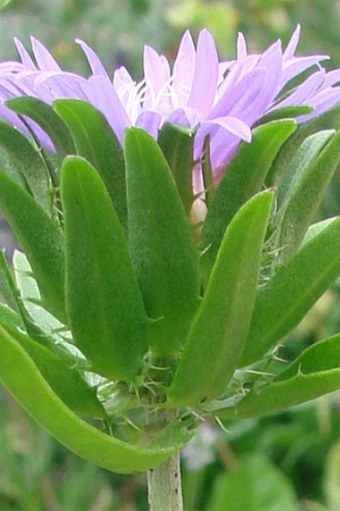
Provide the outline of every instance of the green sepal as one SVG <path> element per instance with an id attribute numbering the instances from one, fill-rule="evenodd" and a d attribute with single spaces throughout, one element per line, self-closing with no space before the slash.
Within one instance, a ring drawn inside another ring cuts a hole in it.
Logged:
<path id="1" fill-rule="evenodd" d="M 243 143 L 238 152 L 229 165 L 217 188 L 202 229 L 201 242 L 202 251 L 201 264 L 204 280 L 206 281 L 213 265 L 226 228 L 235 214 L 246 201 L 261 190 L 268 171 L 279 149 L 296 128 L 295 122 L 291 120 L 275 121 L 259 127 L 253 131 L 253 141 L 249 144 Z"/>
<path id="2" fill-rule="evenodd" d="M 278 212 L 278 238 L 277 245 L 281 248 L 280 253 L 280 261 L 287 261 L 294 253 L 299 246 L 311 222 L 315 217 L 325 192 L 335 171 L 340 160 L 340 131 L 331 136 L 319 153 L 312 158 L 306 165 L 303 162 L 303 169 L 299 170 L 298 175 L 294 178 L 285 200 Z"/>
<path id="3" fill-rule="evenodd" d="M 62 158 L 68 155 L 75 154 L 75 148 L 70 131 L 57 113 L 56 113 L 51 106 L 37 98 L 30 96 L 10 98 L 5 103 L 7 107 L 19 114 L 27 116 L 33 120 L 47 133 L 54 145 L 58 153 Z"/>
<path id="4" fill-rule="evenodd" d="M 0 250 L 0 301 L 5 304 L 15 312 L 20 314 L 20 303 L 19 292 L 14 281 L 13 276 L 10 269 L 8 264 L 3 250 Z"/>
<path id="5" fill-rule="evenodd" d="M 4 122 L 0 120 L 0 145 L 6 152 L 9 158 L 10 166 L 9 173 L 19 182 L 23 183 L 25 188 L 29 191 L 36 201 L 47 213 L 52 214 L 53 194 L 48 169 L 38 150 L 34 148 L 28 139 L 16 129 Z M 13 168 L 19 174 L 17 178 L 13 175 Z"/>
<path id="6" fill-rule="evenodd" d="M 11 327 L 24 329 L 24 326 L 21 319 L 21 318 L 17 312 L 16 312 L 7 305 L 0 303 L 0 324 Z"/>
<path id="7" fill-rule="evenodd" d="M 237 407 L 218 411 L 217 416 L 223 419 L 244 418 L 271 414 L 316 398 L 339 389 L 340 385 L 340 335 L 336 335 L 317 343 L 308 348 L 271 383 L 262 388 L 250 392 Z"/>
<path id="8" fill-rule="evenodd" d="M 63 322 L 65 322 L 64 287 L 64 244 L 61 230 L 29 193 L 25 190 L 5 172 L 0 169 L 0 207 L 7 219 L 16 237 L 24 251 L 29 261 L 41 292 L 43 305 L 54 315 Z"/>
<path id="9" fill-rule="evenodd" d="M 258 284 L 263 244 L 272 205 L 273 191 L 266 191 L 257 195 L 245 204 L 235 216 L 226 231 L 203 300 L 194 320 L 171 386 L 168 393 L 170 405 L 192 405 L 211 400 L 225 391 L 231 377 L 239 362 L 248 333 Z"/>
<path id="10" fill-rule="evenodd" d="M 194 164 L 193 157 L 193 153 L 194 135 L 193 130 L 183 128 L 170 123 L 165 123 L 162 127 L 159 133 L 158 142 L 173 174 L 176 184 L 178 190 L 187 214 L 190 212 L 193 200 L 192 176 Z"/>
<path id="11" fill-rule="evenodd" d="M 145 471 L 164 461 L 172 454 L 181 448 L 192 436 L 193 431 L 189 431 L 179 422 L 172 429 L 171 439 L 165 438 L 163 444 L 160 438 L 156 437 L 154 442 L 150 437 L 147 447 L 126 443 L 99 430 L 82 420 L 68 408 L 52 389 L 25 350 L 13 337 L 0 327 L 0 380 L 16 399 L 37 422 L 66 447 L 89 462 L 96 464 L 110 471 L 127 474 L 129 473 Z"/>
<path id="12" fill-rule="evenodd" d="M 117 214 L 123 225 L 126 225 L 127 210 L 126 209 L 126 197 L 125 172 L 123 154 L 121 146 L 116 136 L 104 115 L 92 105 L 82 100 L 76 99 L 57 99 L 53 104 L 54 109 L 67 125 L 72 134 L 78 155 L 82 156 L 90 162 L 95 168 L 103 180 L 110 196 Z"/>
<path id="13" fill-rule="evenodd" d="M 98 400 L 96 396 L 96 389 L 90 387 L 80 375 L 78 371 L 75 367 L 70 367 L 57 355 L 48 349 L 12 327 L 11 325 L 0 325 L 6 330 L 8 334 L 20 344 L 32 360 L 43 377 L 51 388 L 66 405 L 73 411 L 78 414 L 95 418 L 105 418 L 106 416 L 104 408 Z"/>
<path id="14" fill-rule="evenodd" d="M 0 300 L 5 304 L 2 308 L 2 311 L 0 315 L 0 321 L 5 324 L 15 325 L 23 330 L 25 330 L 30 334 L 36 330 L 35 325 L 33 325 L 27 312 L 18 288 L 4 254 L 4 252 L 0 251 Z"/>
<path id="15" fill-rule="evenodd" d="M 160 148 L 153 138 L 143 130 L 138 128 L 131 128 L 126 132 L 125 145 L 125 153 L 127 173 L 128 225 L 130 253 L 138 278 L 148 316 L 153 320 L 149 329 L 149 341 L 155 356 L 166 356 L 176 351 L 183 343 L 199 301 L 198 256 L 192 238 L 189 224 L 170 169 Z"/>
<path id="16" fill-rule="evenodd" d="M 248 339 L 242 359 L 242 367 L 257 360 L 266 353 L 266 351 L 296 326 L 312 306 L 333 282 L 340 273 L 340 218 L 337 218 L 325 225 L 321 231 L 307 242 L 303 244 L 299 251 L 286 263 L 278 267 L 274 275 L 265 286 L 258 291 L 257 295 Z"/>
<path id="17" fill-rule="evenodd" d="M 129 256 L 127 244 L 122 227 L 101 177 L 89 163 L 81 157 L 74 156 L 65 159 L 61 171 L 61 194 L 64 212 L 66 259 L 66 302 L 68 318 L 75 342 L 93 365 L 93 370 L 110 378 L 128 380 L 133 379 L 142 365 L 142 356 L 146 350 L 146 328 L 147 320 L 141 296 Z"/>

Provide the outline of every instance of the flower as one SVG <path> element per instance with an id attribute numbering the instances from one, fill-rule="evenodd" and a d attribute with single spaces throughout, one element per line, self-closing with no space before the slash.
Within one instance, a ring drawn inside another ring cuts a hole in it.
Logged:
<path id="1" fill-rule="evenodd" d="M 194 158 L 198 161 L 201 157 L 205 138 L 210 135 L 210 152 L 213 171 L 216 179 L 220 177 L 224 168 L 235 152 L 241 140 L 251 141 L 251 127 L 267 113 L 288 105 L 309 105 L 314 109 L 311 113 L 301 116 L 296 120 L 302 122 L 331 108 L 340 101 L 340 70 L 327 72 L 319 65 L 328 56 L 318 55 L 303 57 L 294 57 L 300 36 L 300 26 L 298 26 L 283 52 L 280 39 L 261 54 L 248 54 L 245 37 L 239 33 L 236 60 L 220 63 L 213 36 L 205 29 L 200 32 L 196 47 L 188 30 L 181 40 L 172 70 L 167 59 L 147 45 L 144 50 L 144 79 L 137 84 L 125 67 L 119 67 L 110 77 L 97 55 L 84 41 L 76 40 L 87 58 L 91 73 L 87 78 L 63 70 L 40 42 L 32 38 L 33 59 L 19 40 L 15 40 L 21 62 L 4 62 L 0 64 L 0 114 L 10 122 L 25 131 L 25 126 L 17 116 L 5 106 L 4 101 L 13 96 L 32 95 L 48 103 L 59 97 L 79 98 L 91 103 L 105 115 L 118 138 L 122 143 L 125 129 L 131 125 L 141 126 L 156 138 L 163 123 L 167 121 L 196 130 Z M 315 70 L 294 89 L 289 89 L 290 81 L 314 66 Z M 51 143 L 38 126 L 29 121 L 31 127 L 42 144 L 51 148 Z M 196 189 L 203 189 L 199 171 L 196 175 Z"/>

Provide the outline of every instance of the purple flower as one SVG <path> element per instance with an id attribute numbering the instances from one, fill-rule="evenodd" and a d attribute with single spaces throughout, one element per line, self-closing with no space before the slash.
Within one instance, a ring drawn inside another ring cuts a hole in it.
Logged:
<path id="1" fill-rule="evenodd" d="M 242 140 L 251 141 L 251 127 L 267 113 L 288 105 L 310 105 L 314 111 L 297 119 L 302 122 L 331 108 L 340 101 L 340 70 L 326 72 L 319 63 L 329 57 L 321 55 L 302 57 L 294 57 L 300 34 L 300 27 L 298 26 L 284 51 L 279 40 L 261 54 L 248 54 L 245 39 L 241 33 L 238 38 L 236 59 L 228 62 L 219 62 L 216 48 L 212 35 L 206 30 L 201 30 L 196 47 L 188 31 L 183 35 L 172 70 L 165 56 L 146 46 L 144 52 L 144 79 L 137 84 L 124 67 L 115 70 L 111 78 L 95 53 L 84 41 L 77 40 L 87 58 L 91 72 L 88 78 L 69 72 L 63 71 L 43 45 L 32 37 L 33 60 L 20 41 L 15 39 L 21 62 L 4 62 L 0 64 L 0 100 L 22 95 L 33 95 L 48 103 L 59 97 L 80 98 L 92 104 L 104 113 L 121 143 L 127 126 L 134 125 L 142 127 L 156 138 L 163 123 L 169 121 L 195 130 L 195 160 L 201 159 L 205 137 L 210 134 L 210 148 L 213 171 L 217 180 Z M 19 118 L 4 105 L 0 103 L 0 114 L 10 122 L 25 130 Z M 289 81 L 314 66 L 315 70 L 296 87 L 289 91 Z M 51 143 L 36 125 L 31 123 L 31 127 L 43 144 L 51 148 Z M 195 172 L 195 190 L 202 190 L 200 172 Z"/>

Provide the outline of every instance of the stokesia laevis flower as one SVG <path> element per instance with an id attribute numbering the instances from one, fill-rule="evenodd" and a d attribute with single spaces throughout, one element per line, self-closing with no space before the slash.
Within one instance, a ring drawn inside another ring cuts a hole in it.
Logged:
<path id="1" fill-rule="evenodd" d="M 32 95 L 48 103 L 59 97 L 80 98 L 94 105 L 105 115 L 121 143 L 127 126 L 134 125 L 142 127 L 156 138 L 161 125 L 166 121 L 196 130 L 194 158 L 199 162 L 206 136 L 210 135 L 210 153 L 213 172 L 216 179 L 220 177 L 227 163 L 235 152 L 241 140 L 251 141 L 251 127 L 268 112 L 288 105 L 309 105 L 314 109 L 311 113 L 300 117 L 297 121 L 304 121 L 331 108 L 340 101 L 340 70 L 327 72 L 319 65 L 328 56 L 318 55 L 303 57 L 294 57 L 301 32 L 298 25 L 284 51 L 280 39 L 261 54 L 249 54 L 243 34 L 238 35 L 236 60 L 220 63 L 212 34 L 202 29 L 195 46 L 189 31 L 183 35 L 172 70 L 167 59 L 147 45 L 144 50 L 144 79 L 137 84 L 126 69 L 120 66 L 110 77 L 97 55 L 84 41 L 77 40 L 87 58 L 91 72 L 87 78 L 63 70 L 40 42 L 32 38 L 33 59 L 19 40 L 14 40 L 20 56 L 20 62 L 4 62 L 0 64 L 0 115 L 23 130 L 27 129 L 18 117 L 5 106 L 4 101 L 13 96 Z M 292 90 L 286 89 L 291 80 L 310 68 L 314 68 L 313 72 Z M 28 121 L 36 135 L 43 145 L 52 148 L 51 143 L 38 126 Z M 194 181 L 195 191 L 202 190 L 201 176 L 198 165 Z"/>

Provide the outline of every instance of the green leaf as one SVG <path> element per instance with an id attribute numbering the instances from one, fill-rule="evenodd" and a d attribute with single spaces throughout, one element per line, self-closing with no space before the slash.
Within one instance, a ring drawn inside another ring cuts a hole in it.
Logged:
<path id="1" fill-rule="evenodd" d="M 176 184 L 187 214 L 190 212 L 193 200 L 193 195 L 192 176 L 194 164 L 193 157 L 193 151 L 194 135 L 193 130 L 186 129 L 166 122 L 162 127 L 159 133 L 158 142 L 173 174 Z"/>
<path id="2" fill-rule="evenodd" d="M 90 387 L 80 375 L 76 368 L 67 366 L 65 362 L 58 356 L 45 347 L 39 344 L 25 335 L 14 329 L 13 326 L 6 325 L 5 329 L 23 348 L 34 363 L 51 388 L 69 408 L 78 414 L 96 418 L 104 418 L 106 415 L 103 407 L 96 397 L 96 389 Z"/>
<path id="3" fill-rule="evenodd" d="M 310 224 L 315 217 L 322 199 L 327 188 L 340 160 L 340 131 L 331 137 L 317 156 L 304 168 L 293 182 L 291 190 L 278 213 L 279 221 L 279 237 L 278 246 L 282 248 L 280 252 L 280 261 L 287 261 L 294 253 L 299 246 Z"/>
<path id="4" fill-rule="evenodd" d="M 301 175 L 312 162 L 315 163 L 321 151 L 329 141 L 334 134 L 334 130 L 326 130 L 314 134 L 305 139 L 299 147 L 289 163 L 278 185 L 277 198 L 278 206 L 280 207 L 284 201 L 293 192 L 297 182 Z"/>
<path id="5" fill-rule="evenodd" d="M 336 217 L 331 217 L 311 225 L 308 229 L 301 243 L 300 248 L 305 244 L 310 241 L 315 237 L 320 234 L 323 230 L 336 220 Z"/>
<path id="6" fill-rule="evenodd" d="M 242 144 L 238 152 L 229 165 L 221 181 L 218 186 L 213 200 L 209 208 L 207 216 L 203 226 L 201 239 L 203 252 L 201 259 L 201 266 L 206 281 L 214 262 L 215 258 L 226 228 L 233 217 L 243 204 L 261 189 L 268 171 L 279 149 L 296 128 L 295 122 L 291 120 L 283 120 L 270 123 L 256 128 L 253 133 L 253 141 L 249 144 Z"/>
<path id="7" fill-rule="evenodd" d="M 272 164 L 265 181 L 266 186 L 278 186 L 283 176 L 285 176 L 287 169 L 295 155 L 298 149 L 306 138 L 307 137 L 316 132 L 316 125 L 319 121 L 319 119 L 311 119 L 313 120 L 298 125 L 295 131 L 280 148 Z"/>
<path id="8" fill-rule="evenodd" d="M 32 145 L 25 136 L 16 129 L 4 122 L 0 120 L 0 146 L 4 148 L 8 155 L 12 164 L 17 170 L 30 193 L 41 207 L 51 215 L 53 194 L 52 192 L 48 170 L 44 161 L 41 157 L 39 153 Z"/>
<path id="9" fill-rule="evenodd" d="M 96 169 L 103 180 L 108 191 L 118 216 L 123 225 L 125 225 L 127 213 L 126 208 L 125 170 L 122 149 L 120 144 L 110 125 L 103 114 L 92 105 L 84 101 L 76 99 L 58 99 L 53 104 L 54 109 L 63 120 L 71 131 L 78 154 L 88 160 Z"/>
<path id="10" fill-rule="evenodd" d="M 258 291 L 248 338 L 241 364 L 247 365 L 257 360 L 265 354 L 267 350 L 297 325 L 312 306 L 333 282 L 340 273 L 340 218 L 336 218 L 323 229 L 319 234 L 304 244 L 296 254 L 285 264 L 278 267 L 276 272 L 266 285 Z"/>
<path id="11" fill-rule="evenodd" d="M 35 121 L 48 135 L 51 139 L 58 153 L 63 157 L 68 155 L 75 154 L 75 149 L 70 132 L 60 117 L 56 113 L 51 106 L 42 101 L 37 98 L 30 96 L 10 98 L 5 102 L 7 106 L 18 114 L 27 116 Z"/>
<path id="12" fill-rule="evenodd" d="M 126 132 L 125 153 L 127 170 L 128 224 L 130 252 L 138 278 L 148 316 L 154 320 L 149 329 L 149 341 L 155 355 L 164 356 L 177 350 L 183 343 L 199 301 L 198 259 L 185 212 L 169 167 L 158 145 L 150 135 L 138 128 L 131 128 Z"/>
<path id="13" fill-rule="evenodd" d="M 14 233 L 26 254 L 39 286 L 44 304 L 48 310 L 65 323 L 64 289 L 64 246 L 62 232 L 49 216 L 22 187 L 3 171 L 0 170 L 0 207 L 7 219 Z"/>
<path id="14" fill-rule="evenodd" d="M 293 489 L 288 479 L 261 454 L 255 454 L 246 456 L 238 460 L 235 467 L 219 476 L 215 482 L 209 502 L 206 511 L 224 511 L 229 508 L 235 511 L 298 511 L 301 509 L 299 505 Z"/>
<path id="15" fill-rule="evenodd" d="M 221 418 L 244 418 L 271 414 L 287 408 L 316 398 L 340 388 L 340 334 L 319 342 L 307 349 L 271 383 L 261 389 L 250 392 L 237 407 L 218 411 L 217 415 Z"/>
<path id="16" fill-rule="evenodd" d="M 291 105 L 285 107 L 279 108 L 270 112 L 261 118 L 259 122 L 261 126 L 262 125 L 277 120 L 286 119 L 290 119 L 313 112 L 313 107 L 305 105 Z"/>
<path id="17" fill-rule="evenodd" d="M 259 275 L 263 243 L 273 199 L 273 192 L 267 191 L 257 195 L 244 205 L 231 222 L 224 236 L 202 303 L 193 323 L 171 386 L 169 392 L 169 404 L 190 405 L 213 399 L 226 390 L 229 381 L 239 362 L 247 336 L 255 299 Z"/>
<path id="18" fill-rule="evenodd" d="M 146 317 L 141 296 L 129 257 L 127 244 L 122 228 L 102 179 L 91 165 L 84 159 L 75 156 L 65 159 L 61 172 L 61 192 L 64 214 L 66 254 L 66 300 L 67 312 L 75 342 L 86 356 L 93 364 L 93 369 L 106 376 L 116 379 L 129 379 L 134 377 L 141 366 L 142 356 L 145 351 Z"/>
<path id="19" fill-rule="evenodd" d="M 192 434 L 179 423 L 177 428 L 173 428 L 171 439 L 167 438 L 164 445 L 156 438 L 155 445 L 150 439 L 148 448 L 141 446 L 129 444 L 106 434 L 80 419 L 63 403 L 43 377 L 37 367 L 22 346 L 0 326 L 0 379 L 7 389 L 36 421 L 59 441 L 72 451 L 86 460 L 113 472 L 124 473 L 129 473 L 147 470 L 162 462 L 179 449 L 187 442 Z"/>

